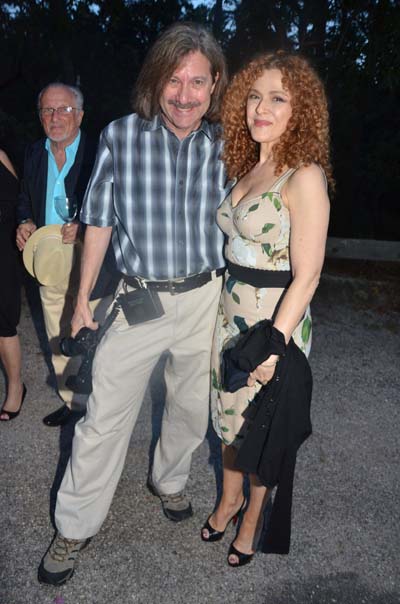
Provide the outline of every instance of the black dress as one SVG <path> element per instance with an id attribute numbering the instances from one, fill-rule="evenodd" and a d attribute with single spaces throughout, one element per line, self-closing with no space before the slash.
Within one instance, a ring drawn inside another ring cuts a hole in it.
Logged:
<path id="1" fill-rule="evenodd" d="M 18 181 L 0 160 L 0 337 L 11 337 L 17 334 L 16 328 L 18 324 L 20 315 L 20 285 L 19 281 L 17 248 L 15 243 L 16 225 L 15 212 L 19 188 Z"/>

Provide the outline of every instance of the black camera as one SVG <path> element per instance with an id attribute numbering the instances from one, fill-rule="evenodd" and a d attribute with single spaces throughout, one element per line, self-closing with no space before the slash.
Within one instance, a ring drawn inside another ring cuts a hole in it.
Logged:
<path id="1" fill-rule="evenodd" d="M 82 362 L 77 374 L 73 376 L 69 376 L 66 381 L 66 386 L 78 394 L 90 394 L 92 391 L 92 364 L 99 338 L 98 330 L 94 330 L 84 327 L 76 334 L 75 338 L 70 337 L 61 339 L 60 344 L 60 348 L 63 355 L 70 357 L 82 355 Z"/>
<path id="2" fill-rule="evenodd" d="M 60 344 L 60 348 L 63 355 L 70 357 L 82 355 L 82 362 L 77 374 L 73 376 L 69 376 L 66 381 L 66 386 L 76 393 L 88 395 L 92 392 L 92 366 L 97 346 L 104 334 L 109 328 L 119 313 L 120 307 L 120 298 L 116 299 L 110 313 L 106 317 L 103 324 L 96 330 L 85 327 L 81 328 L 74 338 L 70 337 L 61 339 Z"/>
<path id="3" fill-rule="evenodd" d="M 84 327 L 76 334 L 75 338 L 71 337 L 61 339 L 60 344 L 60 348 L 63 355 L 70 357 L 81 355 L 85 355 L 96 348 L 98 341 L 98 335 L 96 330 L 94 330 Z"/>

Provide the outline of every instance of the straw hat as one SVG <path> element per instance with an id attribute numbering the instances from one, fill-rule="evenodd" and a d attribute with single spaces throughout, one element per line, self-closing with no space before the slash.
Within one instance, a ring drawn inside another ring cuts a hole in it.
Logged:
<path id="1" fill-rule="evenodd" d="M 55 286 L 67 279 L 72 269 L 74 263 L 75 249 L 76 244 L 63 244 L 61 230 L 62 225 L 48 225 L 38 229 L 30 236 L 25 245 L 23 252 L 23 258 L 24 264 L 27 270 L 40 284 L 48 286 Z"/>

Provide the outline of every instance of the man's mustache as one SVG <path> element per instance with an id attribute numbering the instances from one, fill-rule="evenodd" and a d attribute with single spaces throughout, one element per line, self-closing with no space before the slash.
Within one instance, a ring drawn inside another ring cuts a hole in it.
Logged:
<path id="1" fill-rule="evenodd" d="M 190 109 L 201 106 L 200 105 L 200 102 L 196 101 L 196 102 L 187 103 L 183 104 L 177 101 L 171 100 L 169 100 L 168 103 L 179 109 Z"/>

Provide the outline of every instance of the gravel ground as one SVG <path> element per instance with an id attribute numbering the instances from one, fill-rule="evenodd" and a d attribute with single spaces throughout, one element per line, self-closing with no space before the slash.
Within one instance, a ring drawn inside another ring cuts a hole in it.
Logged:
<path id="1" fill-rule="evenodd" d="M 24 379 L 29 390 L 21 416 L 8 425 L 0 425 L 1 454 L 0 531 L 2 544 L 0 556 L 0 604 L 159 604 L 224 604 L 230 602 L 252 604 L 391 604 L 400 603 L 399 558 L 399 370 L 399 267 L 394 265 L 388 270 L 346 270 L 328 264 L 313 305 L 314 327 L 311 362 L 314 376 L 313 435 L 299 451 L 295 485 L 291 552 L 289 556 L 257 555 L 249 566 L 232 570 L 226 563 L 227 547 L 234 534 L 230 526 L 224 541 L 205 545 L 199 538 L 200 527 L 214 506 L 216 487 L 220 482 L 219 447 L 211 429 L 205 442 L 195 453 L 188 487 L 195 513 L 189 521 L 176 525 L 168 521 L 161 512 L 159 501 L 145 489 L 149 460 L 159 428 L 163 402 L 162 361 L 154 373 L 131 442 L 126 465 L 109 514 L 103 528 L 80 557 L 76 573 L 69 583 L 57 589 L 37 583 L 37 567 L 53 533 L 51 518 L 55 494 L 67 460 L 73 432 L 73 422 L 59 430 L 44 427 L 40 419 L 59 404 L 48 382 L 48 369 L 34 322 L 41 332 L 37 301 L 31 307 L 24 301 L 20 326 L 24 356 Z M 0 379 L 0 396 L 4 397 L 4 383 Z"/>

